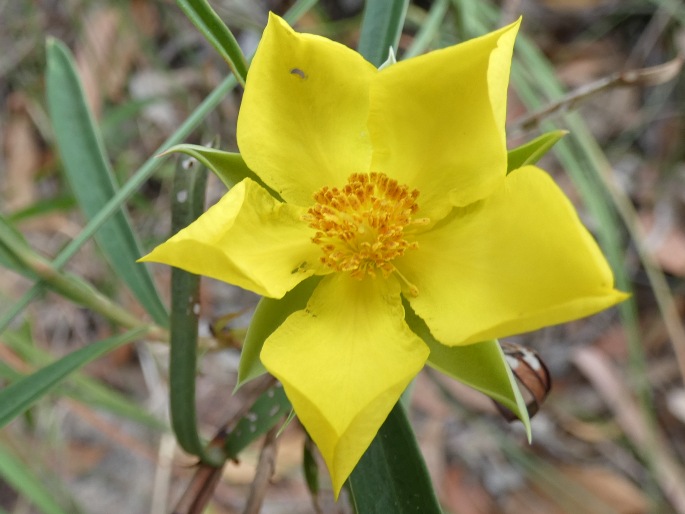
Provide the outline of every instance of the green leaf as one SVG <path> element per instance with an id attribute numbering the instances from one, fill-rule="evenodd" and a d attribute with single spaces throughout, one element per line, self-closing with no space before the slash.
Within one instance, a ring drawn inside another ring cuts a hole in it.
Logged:
<path id="1" fill-rule="evenodd" d="M 349 478 L 348 485 L 353 506 L 357 514 L 417 514 L 441 514 L 442 512 L 432 486 L 430 477 L 413 432 L 402 405 L 398 402 L 393 409 Z"/>
<path id="2" fill-rule="evenodd" d="M 170 153 L 183 153 L 196 159 L 214 173 L 229 189 L 245 178 L 250 178 L 264 187 L 275 197 L 279 198 L 277 194 L 269 189 L 255 173 L 247 167 L 241 155 L 237 153 L 223 151 L 203 146 L 190 144 L 180 144 L 172 147 L 161 155 L 166 155 Z"/>
<path id="3" fill-rule="evenodd" d="M 53 262 L 55 267 L 59 269 L 65 265 L 71 258 L 114 213 L 118 212 L 119 206 L 124 202 L 147 181 L 160 164 L 161 160 L 153 155 L 140 167 L 122 187 L 102 208 L 88 223 L 78 235 L 63 248 Z M 223 80 L 181 124 L 171 136 L 161 144 L 156 153 L 162 152 L 170 147 L 183 141 L 224 98 L 226 94 L 234 89 L 236 85 L 235 75 L 230 75 Z M 7 309 L 0 314 L 0 333 L 4 330 L 43 290 L 42 284 L 36 284 L 25 293 Z M 283 16 L 292 25 L 315 4 L 317 0 L 297 0 Z"/>
<path id="4" fill-rule="evenodd" d="M 223 460 L 218 456 L 208 452 L 198 432 L 197 425 L 195 390 L 199 309 L 200 276 L 172 267 L 171 281 L 170 361 L 169 365 L 171 425 L 180 445 L 186 452 L 196 455 L 209 464 L 220 465 Z M 204 200 L 207 175 L 206 168 L 197 164 L 188 169 L 180 162 L 175 172 L 172 195 L 172 233 L 176 233 L 197 219 L 204 212 Z"/>
<path id="5" fill-rule="evenodd" d="M 524 166 L 534 164 L 558 142 L 562 138 L 569 132 L 561 129 L 549 132 L 545 133 L 538 137 L 508 152 L 508 166 L 507 173 Z"/>
<path id="6" fill-rule="evenodd" d="M 13 225 L 0 213 L 0 265 L 4 267 L 12 270 L 32 280 L 36 280 L 36 276 L 22 261 L 18 253 L 25 253 L 30 251 L 28 244 L 21 233 L 15 229 Z"/>
<path id="7" fill-rule="evenodd" d="M 226 61 L 241 85 L 245 85 L 248 69 L 246 60 L 238 43 L 230 30 L 205 0 L 177 0 L 177 3 L 189 19 Z"/>
<path id="8" fill-rule="evenodd" d="M 296 311 L 304 309 L 314 289 L 322 277 L 315 276 L 304 280 L 280 299 L 262 298 L 256 309 L 245 337 L 238 372 L 238 379 L 236 390 L 245 383 L 267 372 L 259 358 L 260 353 L 265 340 L 282 324 L 289 315 Z"/>
<path id="9" fill-rule="evenodd" d="M 432 367 L 481 392 L 494 399 L 513 412 L 523 422 L 529 439 L 531 435 L 530 421 L 525 403 L 518 387 L 516 380 L 507 363 L 499 343 L 495 340 L 463 346 L 446 346 L 437 341 L 431 334 L 429 329 L 425 323 L 411 308 L 405 300 L 405 319 L 410 328 L 427 343 L 430 349 L 428 364 Z"/>
<path id="10" fill-rule="evenodd" d="M 59 212 L 68 211 L 77 205 L 73 196 L 69 194 L 45 199 L 40 199 L 34 203 L 24 208 L 9 215 L 8 219 L 13 222 L 25 221 L 29 219 L 48 215 L 54 212 Z"/>
<path id="11" fill-rule="evenodd" d="M 28 246 L 22 236 L 16 232 L 4 217 L 0 216 L 0 263 L 10 268 L 39 283 L 46 285 L 66 298 L 85 306 L 103 315 L 126 328 L 132 328 L 141 326 L 140 320 L 135 316 L 92 287 L 89 283 L 77 276 L 57 269 L 52 262 L 48 261 Z"/>
<path id="12" fill-rule="evenodd" d="M 14 455 L 4 446 L 0 444 L 0 474 L 6 483 L 10 485 L 23 496 L 26 500 L 30 502 L 40 511 L 45 514 L 68 514 L 54 501 L 54 492 L 46 488 L 42 480 L 35 475 L 23 462 Z"/>
<path id="13" fill-rule="evenodd" d="M 292 26 L 303 16 L 312 8 L 318 3 L 318 0 L 296 0 L 288 10 L 283 14 L 283 18 Z"/>
<path id="14" fill-rule="evenodd" d="M 426 19 L 422 22 L 418 31 L 411 44 L 404 54 L 403 58 L 406 59 L 416 56 L 424 52 L 432 41 L 438 37 L 441 25 L 444 21 L 445 15 L 449 6 L 449 0 L 436 0 L 432 5 Z"/>
<path id="15" fill-rule="evenodd" d="M 117 416 L 124 417 L 158 430 L 166 429 L 167 425 L 125 396 L 95 380 L 79 372 L 74 372 L 69 376 L 68 381 L 57 387 L 58 394 L 65 394 L 83 403 L 108 411 Z M 23 359 L 35 367 L 46 366 L 52 359 L 51 355 L 46 351 L 36 346 L 27 325 L 15 331 L 4 331 L 3 336 L 3 341 Z M 26 376 L 4 363 L 0 362 L 0 377 L 4 378 L 11 382 L 17 381 Z"/>
<path id="16" fill-rule="evenodd" d="M 396 52 L 408 6 L 408 0 L 367 0 L 364 11 L 358 48 L 359 53 L 368 61 L 378 67 L 382 65 L 388 56 L 389 49 L 393 48 Z"/>
<path id="17" fill-rule="evenodd" d="M 43 396 L 49 392 L 73 372 L 82 366 L 119 347 L 135 339 L 145 332 L 142 328 L 127 332 L 119 336 L 106 339 L 89 345 L 67 355 L 47 366 L 11 384 L 0 391 L 0 428 L 4 426 L 17 416 L 26 410 Z"/>
<path id="18" fill-rule="evenodd" d="M 71 54 L 64 44 L 49 38 L 47 46 L 47 98 L 50 117 L 54 127 L 55 138 L 69 183 L 78 203 L 88 219 L 93 219 L 116 193 L 118 188 L 98 130 L 85 100 L 85 96 Z M 111 219 L 105 222 L 95 235 L 96 241 L 116 273 L 128 286 L 156 323 L 165 327 L 168 323 L 168 316 L 152 279 L 146 267 L 135 262 L 142 253 L 125 210 L 121 206 Z"/>
<path id="19" fill-rule="evenodd" d="M 267 432 L 286 416 L 292 408 L 281 385 L 277 384 L 262 394 L 252 406 L 246 415 L 242 417 L 228 436 L 224 444 L 224 451 L 229 458 L 237 459 L 240 452 L 245 449 L 248 445 Z"/>
<path id="20" fill-rule="evenodd" d="M 18 380 L 24 377 L 25 375 L 17 371 L 6 363 L 1 361 L 0 362 L 0 378 L 7 380 L 9 382 L 13 382 Z"/>

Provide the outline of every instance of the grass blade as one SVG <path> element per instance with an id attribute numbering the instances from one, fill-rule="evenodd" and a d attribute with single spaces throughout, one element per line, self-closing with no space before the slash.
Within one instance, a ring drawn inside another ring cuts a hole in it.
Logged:
<path id="1" fill-rule="evenodd" d="M 68 514 L 54 501 L 54 493 L 46 488 L 42 481 L 19 459 L 14 455 L 4 446 L 0 444 L 0 475 L 4 480 L 42 512 L 46 514 Z"/>
<path id="2" fill-rule="evenodd" d="M 17 251 L 27 251 L 29 247 L 25 239 L 4 216 L 0 214 L 0 266 L 10 269 L 32 280 L 36 280 L 36 276 L 17 255 Z"/>
<path id="3" fill-rule="evenodd" d="M 413 41 L 410 46 L 404 54 L 403 59 L 414 57 L 426 51 L 432 41 L 437 37 L 449 6 L 449 0 L 436 0 L 431 7 L 429 12 L 425 20 L 421 25 Z"/>
<path id="4" fill-rule="evenodd" d="M 215 88 L 177 129 L 141 166 L 133 175 L 86 225 L 83 229 L 59 254 L 53 261 L 55 267 L 60 270 L 73 256 L 114 213 L 118 212 L 119 206 L 134 194 L 149 178 L 162 162 L 156 155 L 183 141 L 221 101 L 227 93 L 233 90 L 237 84 L 236 77 L 232 75 L 227 77 Z M 18 316 L 44 289 L 42 283 L 37 283 L 8 309 L 0 315 L 0 334 L 4 331 L 14 318 Z M 288 23 L 293 24 L 311 8 L 316 4 L 318 0 L 297 0 L 289 10 L 283 16 Z"/>
<path id="5" fill-rule="evenodd" d="M 229 29 L 205 0 L 177 0 L 177 3 L 189 19 L 226 61 L 241 85 L 245 85 L 248 67 L 247 62 L 235 38 Z"/>
<path id="6" fill-rule="evenodd" d="M 37 280 L 42 280 L 45 285 L 61 295 L 102 315 L 126 328 L 135 328 L 143 325 L 140 319 L 130 313 L 94 288 L 86 281 L 75 275 L 56 269 L 51 263 L 29 247 L 24 239 L 17 235 L 13 228 L 4 217 L 0 215 L 0 264 L 17 271 L 30 279 Z"/>
<path id="7" fill-rule="evenodd" d="M 67 355 L 47 366 L 11 384 L 0 391 L 0 428 L 6 425 L 13 419 L 27 409 L 71 374 L 75 370 L 105 354 L 135 339 L 146 331 L 142 328 L 127 332 L 122 335 L 102 340 L 89 345 Z"/>
<path id="8" fill-rule="evenodd" d="M 359 53 L 366 59 L 377 67 L 384 63 L 391 48 L 396 51 L 408 7 L 408 0 L 368 0 L 365 6 L 358 49 Z"/>
<path id="9" fill-rule="evenodd" d="M 50 38 L 47 45 L 47 96 L 49 112 L 55 131 L 55 137 L 67 178 L 79 205 L 88 219 L 94 218 L 108 201 L 114 197 L 118 188 L 99 133 L 85 100 L 84 92 L 76 71 L 73 59 L 68 49 L 59 41 Z M 147 268 L 135 262 L 142 252 L 125 211 L 121 207 L 100 229 L 95 235 L 96 241 L 116 273 L 128 286 L 156 323 L 166 327 L 168 323 L 168 316 Z"/>
<path id="10" fill-rule="evenodd" d="M 67 382 L 57 386 L 58 394 L 64 394 L 84 404 L 110 412 L 116 416 L 126 418 L 157 430 L 166 430 L 168 426 L 129 398 L 86 375 L 77 371 L 70 375 Z M 5 332 L 2 341 L 24 361 L 34 368 L 46 366 L 53 360 L 52 356 L 46 351 L 38 347 L 32 338 L 27 326 L 18 330 Z M 0 377 L 6 379 L 11 383 L 20 380 L 26 376 L 5 363 L 0 363 Z"/>

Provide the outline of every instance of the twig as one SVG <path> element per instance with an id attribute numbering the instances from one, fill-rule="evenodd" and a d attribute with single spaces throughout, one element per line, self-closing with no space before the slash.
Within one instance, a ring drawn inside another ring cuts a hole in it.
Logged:
<path id="1" fill-rule="evenodd" d="M 640 231 L 637 213 L 626 193 L 617 185 L 611 174 L 611 167 L 603 156 L 597 174 L 608 191 L 619 215 L 623 221 L 645 271 L 652 289 L 667 332 L 669 336 L 675 355 L 682 381 L 685 383 L 685 328 L 682 323 L 676 303 L 665 276 L 650 254 Z"/>
<path id="2" fill-rule="evenodd" d="M 673 17 L 669 10 L 665 5 L 661 5 L 657 9 L 645 28 L 641 32 L 640 36 L 630 53 L 626 62 L 626 67 L 633 67 L 641 65 L 646 62 L 649 55 L 657 45 L 658 41 L 662 40 L 665 31 L 671 24 Z"/>
<path id="3" fill-rule="evenodd" d="M 224 466 L 214 467 L 204 463 L 199 463 L 195 472 L 183 495 L 177 504 L 172 514 L 201 514 L 212 496 L 222 474 Z M 258 398 L 276 382 L 272 376 L 268 375 L 250 383 L 237 392 L 231 405 L 237 405 L 233 412 L 228 414 L 228 420 L 216 433 L 209 446 L 222 448 L 228 435 L 236 423 L 247 413 Z"/>
<path id="4" fill-rule="evenodd" d="M 567 111 L 573 109 L 576 105 L 601 92 L 617 87 L 636 86 L 649 87 L 665 83 L 676 77 L 682 68 L 684 61 L 683 56 L 679 56 L 669 61 L 656 66 L 617 72 L 593 82 L 582 86 L 569 93 L 557 101 L 539 110 L 515 120 L 507 129 L 510 134 L 529 131 L 535 128 L 551 115 L 559 111 Z"/>
<path id="5" fill-rule="evenodd" d="M 277 449 L 277 435 L 279 427 L 275 426 L 266 434 L 262 450 L 260 454 L 254 479 L 251 485 L 250 492 L 244 510 L 244 514 L 258 514 L 261 508 L 270 480 L 273 475 L 275 468 L 275 461 Z"/>
<path id="6" fill-rule="evenodd" d="M 166 512 L 172 473 L 172 467 L 176 443 L 174 436 L 169 433 L 164 433 L 160 438 L 158 449 L 158 457 L 153 480 L 152 497 L 150 504 L 150 514 L 163 514 Z"/>
<path id="7" fill-rule="evenodd" d="M 597 349 L 584 348 L 574 353 L 573 362 L 590 381 L 613 413 L 618 423 L 636 448 L 640 450 L 644 459 L 652 463 L 656 479 L 663 493 L 679 514 L 685 514 L 685 490 L 682 486 L 685 481 L 685 471 L 671 456 L 670 451 L 662 438 L 649 424 L 633 399 L 622 385 L 623 381 L 615 368 Z"/>
<path id="8" fill-rule="evenodd" d="M 204 464 L 200 464 L 184 494 L 174 510 L 172 514 L 201 514 L 212 496 L 222 474 L 223 466 L 219 467 L 214 467 Z"/>

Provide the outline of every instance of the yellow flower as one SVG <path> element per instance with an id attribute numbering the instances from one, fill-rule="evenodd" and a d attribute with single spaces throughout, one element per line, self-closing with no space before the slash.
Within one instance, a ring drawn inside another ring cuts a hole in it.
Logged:
<path id="1" fill-rule="evenodd" d="M 507 153 L 504 129 L 508 76 L 518 22 L 482 37 L 378 70 L 354 51 L 322 37 L 294 32 L 283 20 L 272 14 L 249 72 L 237 128 L 238 145 L 245 162 L 280 198 L 248 178 L 239 183 L 194 223 L 151 252 L 142 260 L 160 262 L 231 283 L 265 296 L 279 298 L 309 276 L 323 276 L 304 310 L 294 312 L 265 342 L 260 356 L 265 367 L 283 383 L 287 396 L 327 462 L 336 495 L 404 389 L 429 358 L 428 346 L 406 325 L 402 296 L 428 325 L 433 336 L 445 346 L 465 345 L 588 316 L 626 298 L 613 288 L 613 276 L 596 243 L 581 224 L 570 202 L 543 171 L 529 165 L 506 175 Z"/>

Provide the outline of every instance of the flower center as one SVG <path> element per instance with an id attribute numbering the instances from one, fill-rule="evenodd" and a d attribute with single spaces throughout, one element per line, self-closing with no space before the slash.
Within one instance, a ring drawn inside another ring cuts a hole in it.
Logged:
<path id="1" fill-rule="evenodd" d="M 314 194 L 315 203 L 302 218 L 317 232 L 311 240 L 323 249 L 321 261 L 332 270 L 348 272 L 354 277 L 360 279 L 367 275 L 375 277 L 379 269 L 385 278 L 397 270 L 391 261 L 404 254 L 407 249 L 415 249 L 419 244 L 407 240 L 405 228 L 412 224 L 425 224 L 427 220 L 411 218 L 418 209 L 416 201 L 419 190 L 412 190 L 381 173 L 355 174 L 348 177 L 348 182 L 342 189 L 325 187 Z"/>

